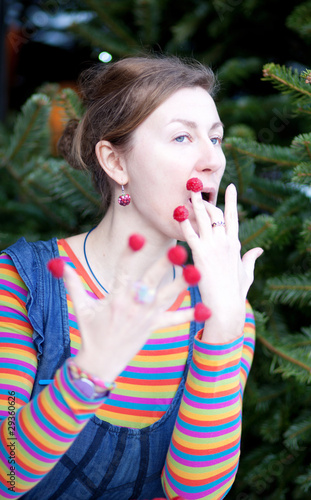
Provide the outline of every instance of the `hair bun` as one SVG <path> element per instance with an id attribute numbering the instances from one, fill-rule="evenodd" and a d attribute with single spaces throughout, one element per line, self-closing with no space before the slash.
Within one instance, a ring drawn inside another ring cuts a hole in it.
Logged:
<path id="1" fill-rule="evenodd" d="M 68 121 L 68 122 L 64 130 L 62 135 L 59 140 L 57 145 L 57 149 L 60 155 L 74 168 L 79 170 L 83 168 L 81 164 L 76 157 L 74 153 L 73 146 L 74 137 L 76 133 L 77 129 L 79 125 L 79 119 L 72 119 Z"/>

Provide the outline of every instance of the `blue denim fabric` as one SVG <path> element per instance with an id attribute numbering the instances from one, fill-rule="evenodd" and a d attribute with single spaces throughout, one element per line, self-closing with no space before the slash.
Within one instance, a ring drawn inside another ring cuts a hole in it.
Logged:
<path id="1" fill-rule="evenodd" d="M 170 408 L 161 419 L 147 428 L 137 429 L 115 426 L 103 421 L 94 415 L 61 459 L 39 484 L 22 497 L 26 500 L 86 500 L 90 499 L 111 500 L 148 500 L 157 497 L 165 497 L 160 479 L 182 395 L 188 369 L 192 355 L 194 334 L 204 325 L 192 322 L 190 327 L 189 354 L 184 375 Z M 46 264 L 52 258 L 59 256 L 56 238 L 46 242 L 29 243 L 23 238 L 4 251 L 13 259 L 18 272 L 28 288 L 27 308 L 30 321 L 34 328 L 34 341 L 38 354 L 38 368 L 31 398 L 36 397 L 44 386 L 40 385 L 40 380 L 52 380 L 56 371 L 70 355 L 70 345 L 68 315 L 66 292 L 63 280 L 56 280 L 47 270 Z M 193 305 L 200 300 L 198 288 L 193 286 L 190 290 Z"/>

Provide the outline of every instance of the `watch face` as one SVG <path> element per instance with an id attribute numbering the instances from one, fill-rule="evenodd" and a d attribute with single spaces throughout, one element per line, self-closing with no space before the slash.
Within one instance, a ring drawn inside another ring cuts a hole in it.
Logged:
<path id="1" fill-rule="evenodd" d="M 107 397 L 110 391 L 108 390 L 104 390 L 100 392 L 96 392 L 94 383 L 90 380 L 85 378 L 80 378 L 78 379 L 74 379 L 74 384 L 84 396 L 90 399 L 94 399 Z"/>

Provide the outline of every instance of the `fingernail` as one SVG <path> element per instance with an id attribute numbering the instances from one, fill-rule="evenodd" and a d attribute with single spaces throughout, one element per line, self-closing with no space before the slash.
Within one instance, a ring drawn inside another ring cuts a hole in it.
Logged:
<path id="1" fill-rule="evenodd" d="M 189 217 L 189 213 L 186 207 L 184 206 L 177 206 L 179 207 L 175 208 L 173 215 L 173 217 L 176 221 L 181 222 L 185 220 Z"/>
<path id="2" fill-rule="evenodd" d="M 195 305 L 194 312 L 194 317 L 195 321 L 199 322 L 203 322 L 210 318 L 212 314 L 211 310 L 208 308 L 202 303 L 199 303 Z"/>
<path id="3" fill-rule="evenodd" d="M 197 284 L 200 280 L 201 279 L 201 275 L 199 271 L 194 265 L 190 264 L 183 269 L 183 274 L 185 281 L 189 284 L 193 286 Z"/>
<path id="4" fill-rule="evenodd" d="M 179 265 L 181 266 L 186 262 L 188 255 L 187 251 L 184 247 L 180 245 L 176 245 L 176 246 L 169 249 L 167 255 L 170 262 L 175 265 Z"/>
<path id="5" fill-rule="evenodd" d="M 203 185 L 202 181 L 198 178 L 192 178 L 188 180 L 186 186 L 188 191 L 198 192 L 203 190 Z"/>
<path id="6" fill-rule="evenodd" d="M 62 278 L 64 273 L 64 261 L 59 258 L 53 258 L 55 259 L 51 259 L 47 264 L 47 267 L 48 269 L 55 278 Z"/>
<path id="7" fill-rule="evenodd" d="M 137 251 L 141 249 L 144 245 L 146 241 L 144 237 L 142 235 L 138 234 L 132 234 L 129 238 L 128 243 L 130 247 L 133 251 Z"/>

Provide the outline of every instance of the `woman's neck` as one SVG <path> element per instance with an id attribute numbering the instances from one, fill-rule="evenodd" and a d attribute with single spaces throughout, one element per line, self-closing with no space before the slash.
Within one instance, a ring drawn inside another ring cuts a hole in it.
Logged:
<path id="1" fill-rule="evenodd" d="M 141 278 L 146 271 L 155 261 L 163 256 L 171 246 L 175 245 L 176 241 L 154 231 L 149 227 L 143 228 L 142 224 L 138 225 L 133 223 L 127 216 L 120 217 L 120 213 L 116 218 L 114 210 L 109 209 L 100 223 L 89 233 L 79 235 L 67 239 L 68 243 L 79 259 L 94 282 L 93 272 L 97 279 L 107 291 L 111 290 L 114 282 L 120 273 L 120 264 L 122 256 L 128 247 L 128 239 L 131 234 L 136 233 L 140 233 L 147 239 L 143 250 L 135 253 L 131 256 L 131 264 L 127 270 L 127 277 L 131 282 Z M 173 278 L 173 270 L 171 267 L 163 278 L 163 282 L 170 282 Z"/>

